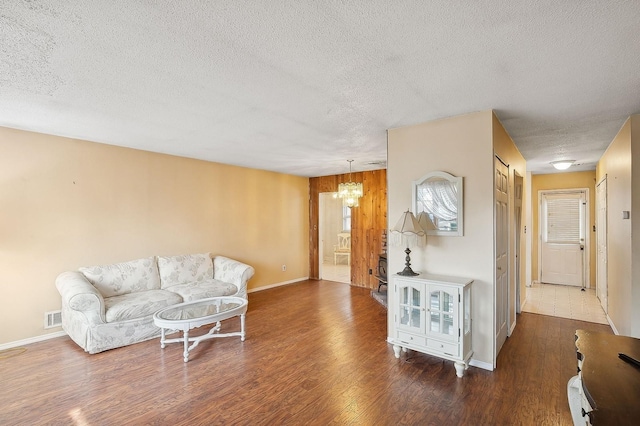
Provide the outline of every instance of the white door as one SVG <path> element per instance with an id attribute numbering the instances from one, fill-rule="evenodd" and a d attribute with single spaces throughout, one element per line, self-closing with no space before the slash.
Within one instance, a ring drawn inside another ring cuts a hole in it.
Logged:
<path id="1" fill-rule="evenodd" d="M 494 364 L 500 350 L 506 340 L 508 328 L 508 224 L 509 220 L 508 213 L 508 167 L 501 160 L 496 157 L 495 162 L 495 246 L 495 319 L 495 355 Z"/>
<path id="2" fill-rule="evenodd" d="M 578 286 L 583 286 L 583 275 L 585 264 L 585 227 L 586 195 L 584 190 L 563 192 L 553 191 L 542 191 L 541 196 L 541 208 L 540 213 L 541 227 L 541 282 L 545 283 Z"/>
<path id="3" fill-rule="evenodd" d="M 597 249 L 596 278 L 597 296 L 601 303 L 604 312 L 608 314 L 608 301 L 607 296 L 608 292 L 607 285 L 607 181 L 606 175 L 596 188 L 596 227 Z"/>

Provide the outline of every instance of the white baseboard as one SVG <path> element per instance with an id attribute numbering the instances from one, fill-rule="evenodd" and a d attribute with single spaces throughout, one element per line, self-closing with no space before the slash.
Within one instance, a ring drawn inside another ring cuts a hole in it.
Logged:
<path id="1" fill-rule="evenodd" d="M 0 351 L 13 348 L 22 346 L 59 337 L 66 336 L 66 332 L 62 331 L 51 333 L 34 337 L 7 343 L 3 344 L 0 344 Z"/>
<path id="2" fill-rule="evenodd" d="M 472 366 L 480 368 L 485 370 L 492 371 L 494 370 L 493 365 L 490 363 L 483 362 L 472 358 L 469 362 L 469 365 Z"/>
<path id="3" fill-rule="evenodd" d="M 610 315 L 606 314 L 606 318 L 615 335 L 619 335 L 619 333 L 613 322 L 609 316 Z"/>
<path id="4" fill-rule="evenodd" d="M 268 285 L 248 290 L 247 292 L 250 293 L 256 292 L 269 289 L 278 287 L 303 281 L 310 279 L 307 277 L 301 277 L 303 278 L 299 278 L 292 280 L 282 282 Z"/>

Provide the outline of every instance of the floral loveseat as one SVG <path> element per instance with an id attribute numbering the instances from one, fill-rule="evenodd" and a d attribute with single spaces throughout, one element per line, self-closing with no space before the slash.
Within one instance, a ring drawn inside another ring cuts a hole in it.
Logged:
<path id="1" fill-rule="evenodd" d="M 232 295 L 247 298 L 247 283 L 254 273 L 254 269 L 249 265 L 221 256 L 213 258 L 208 253 L 168 257 L 152 257 L 115 264 L 80 268 L 76 271 L 64 272 L 57 277 L 56 286 L 62 298 L 62 327 L 71 338 L 87 352 L 92 354 L 154 338 L 160 336 L 160 329 L 153 324 L 153 314 L 160 309 L 178 303 L 212 297 Z"/>

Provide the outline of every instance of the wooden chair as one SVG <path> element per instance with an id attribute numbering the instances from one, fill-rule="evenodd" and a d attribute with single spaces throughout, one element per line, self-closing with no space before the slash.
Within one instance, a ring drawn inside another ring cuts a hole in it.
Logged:
<path id="1" fill-rule="evenodd" d="M 350 265 L 351 243 L 351 233 L 338 233 L 338 244 L 334 246 L 334 265 L 337 265 L 337 256 L 347 256 L 347 265 Z"/>

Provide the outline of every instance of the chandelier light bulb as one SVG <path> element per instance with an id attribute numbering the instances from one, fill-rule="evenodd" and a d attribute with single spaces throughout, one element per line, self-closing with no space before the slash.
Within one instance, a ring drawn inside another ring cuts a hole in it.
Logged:
<path id="1" fill-rule="evenodd" d="M 350 165 L 349 178 L 349 182 L 339 184 L 338 189 L 338 197 L 342 199 L 345 207 L 351 208 L 359 206 L 359 198 L 363 196 L 363 187 L 362 183 L 351 182 L 351 164 L 354 160 L 347 160 Z"/>

